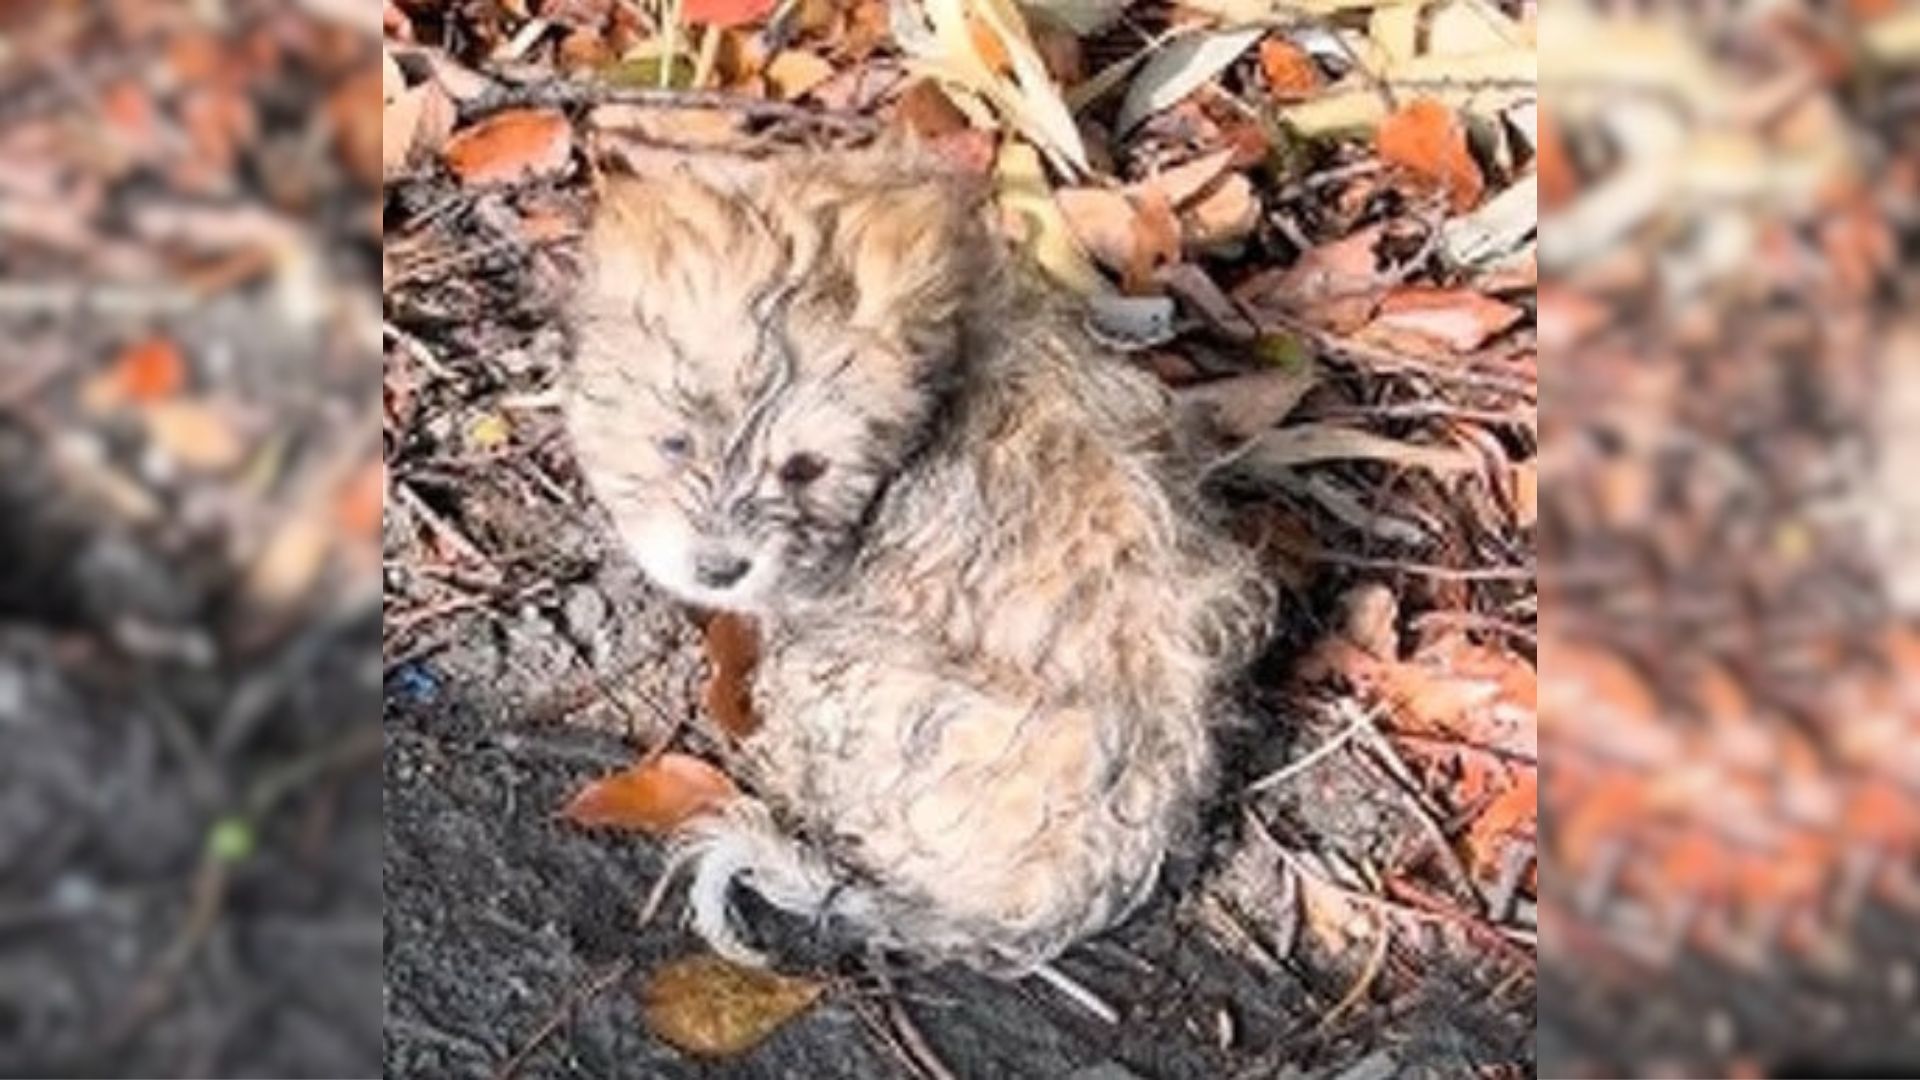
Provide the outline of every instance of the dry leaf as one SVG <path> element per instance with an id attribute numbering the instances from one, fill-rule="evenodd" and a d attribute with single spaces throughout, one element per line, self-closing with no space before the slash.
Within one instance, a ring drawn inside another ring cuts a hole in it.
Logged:
<path id="1" fill-rule="evenodd" d="M 732 779 L 702 759 L 682 753 L 668 752 L 585 786 L 561 812 L 568 820 L 583 826 L 608 826 L 660 834 L 671 833 L 691 818 L 719 809 L 738 794 Z"/>
<path id="2" fill-rule="evenodd" d="M 814 1003 L 824 991 L 824 983 L 735 964 L 717 956 L 703 953 L 674 961 L 652 973 L 640 994 L 645 1025 L 655 1036 L 685 1053 L 708 1058 L 729 1058 L 748 1051 Z"/>
<path id="3" fill-rule="evenodd" d="M 377 540 L 381 527 L 385 501 L 386 473 L 384 461 L 375 458 L 356 470 L 336 489 L 333 506 L 333 524 L 343 534 L 351 537 Z"/>
<path id="4" fill-rule="evenodd" d="M 681 15 L 685 21 L 692 24 L 728 28 L 752 24 L 764 19 L 777 5 L 777 0 L 683 0 Z"/>
<path id="5" fill-rule="evenodd" d="M 572 132 L 565 115 L 552 109 L 518 109 L 492 115 L 457 133 L 447 144 L 443 156 L 450 170 L 462 181 L 471 184 L 508 183 L 559 172 L 571 162 Z"/>
<path id="6" fill-rule="evenodd" d="M 1175 207 L 1183 207 L 1199 195 L 1223 175 L 1233 162 L 1234 153 L 1231 149 L 1205 154 L 1156 173 L 1142 184 L 1157 187 Z"/>
<path id="7" fill-rule="evenodd" d="M 1479 347 L 1492 337 L 1511 327 L 1524 316 L 1523 310 L 1470 289 L 1445 289 L 1422 286 L 1407 286 L 1394 290 L 1385 297 L 1369 330 L 1377 328 L 1396 334 L 1412 334 L 1439 342 L 1455 352 L 1469 352 Z"/>
<path id="8" fill-rule="evenodd" d="M 144 410 L 143 417 L 148 435 L 155 447 L 182 466 L 205 471 L 223 471 L 238 465 L 245 457 L 248 446 L 228 412 L 210 403 L 190 401 L 170 401 L 152 404 Z"/>
<path id="9" fill-rule="evenodd" d="M 1443 475 L 1477 471 L 1479 464 L 1477 456 L 1459 448 L 1407 443 L 1357 429 L 1317 423 L 1273 429 L 1260 436 L 1240 460 L 1251 469 L 1289 469 L 1308 464 L 1339 460 L 1360 460 L 1379 461 L 1405 468 L 1423 469 Z"/>
<path id="10" fill-rule="evenodd" d="M 1249 439 L 1279 423 L 1291 412 L 1318 381 L 1318 373 L 1312 365 L 1297 365 L 1271 369 L 1181 388 L 1176 396 L 1182 405 L 1195 408 L 1209 416 L 1212 426 L 1222 435 L 1234 441 Z"/>
<path id="11" fill-rule="evenodd" d="M 1378 301 L 1379 282 L 1376 247 L 1384 230 L 1377 224 L 1306 251 L 1292 267 L 1258 273 L 1234 291 L 1237 298 L 1251 308 L 1276 307 L 1296 314 L 1337 333 L 1351 332 L 1368 322 Z"/>
<path id="12" fill-rule="evenodd" d="M 735 739 L 745 739 L 760 728 L 760 720 L 753 708 L 751 678 L 758 659 L 758 638 L 755 626 L 747 617 L 721 611 L 710 617 L 703 628 L 703 641 L 712 672 L 702 695 L 705 709 L 723 732 Z"/>
<path id="13" fill-rule="evenodd" d="M 1421 98 L 1406 105 L 1382 121 L 1375 141 L 1382 158 L 1440 187 L 1448 194 L 1453 211 L 1464 212 L 1477 204 L 1485 188 L 1484 176 L 1469 151 L 1465 129 L 1452 109 L 1433 98 Z"/>
<path id="14" fill-rule="evenodd" d="M 894 115 L 896 121 L 923 139 L 933 140 L 968 129 L 967 117 L 958 109 L 934 80 L 921 79 L 911 83 L 895 102 Z"/>
<path id="15" fill-rule="evenodd" d="M 109 369 L 89 381 L 82 394 L 83 402 L 90 410 L 99 411 L 129 404 L 146 404 L 177 395 L 185 388 L 188 373 L 185 359 L 176 345 L 169 339 L 157 337 L 136 342 L 122 350 Z"/>
<path id="16" fill-rule="evenodd" d="M 332 544 L 332 534 L 324 522 L 310 513 L 296 512 L 285 517 L 248 570 L 245 592 L 259 606 L 281 609 L 292 607 L 306 595 L 324 565 Z"/>
<path id="17" fill-rule="evenodd" d="M 1124 134 L 1152 115 L 1175 104 L 1222 72 L 1264 35 L 1261 27 L 1245 27 L 1231 30 L 1187 34 L 1172 41 L 1148 60 L 1130 84 L 1116 121 L 1116 132 Z"/>
<path id="18" fill-rule="evenodd" d="M 1537 522 L 1538 508 L 1538 470 L 1536 461 L 1527 461 L 1516 466 L 1514 477 L 1514 504 L 1517 524 L 1522 528 L 1530 528 Z"/>
<path id="19" fill-rule="evenodd" d="M 1024 246 L 1036 263 L 1059 282 L 1087 296 L 1111 292 L 1111 286 L 1090 261 L 1051 192 L 1037 152 L 1031 146 L 1011 140 L 1002 145 L 995 167 L 995 188 L 998 207 L 1014 239 Z"/>
<path id="20" fill-rule="evenodd" d="M 1238 245 L 1254 233 L 1260 221 L 1261 209 L 1252 184 L 1244 175 L 1234 173 L 1181 214 L 1187 248 L 1202 253 L 1210 253 Z"/>
<path id="21" fill-rule="evenodd" d="M 775 96 L 782 100 L 791 100 L 801 97 L 834 75 L 834 68 L 829 62 L 815 54 L 801 50 L 790 50 L 777 54 L 765 68 L 764 75 Z"/>
<path id="22" fill-rule="evenodd" d="M 1261 41 L 1258 55 L 1261 69 L 1270 96 L 1279 101 L 1295 101 L 1303 99 L 1317 92 L 1324 81 L 1322 72 L 1310 53 L 1285 37 L 1275 35 Z"/>

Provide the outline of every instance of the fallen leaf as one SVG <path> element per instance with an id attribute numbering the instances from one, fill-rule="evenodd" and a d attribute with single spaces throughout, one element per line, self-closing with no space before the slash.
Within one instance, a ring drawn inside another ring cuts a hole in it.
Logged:
<path id="1" fill-rule="evenodd" d="M 1485 188 L 1484 178 L 1468 147 L 1466 131 L 1453 109 L 1433 98 L 1419 98 L 1392 113 L 1381 123 L 1375 140 L 1380 157 L 1439 187 L 1448 194 L 1452 209 L 1462 213 L 1477 204 Z"/>
<path id="2" fill-rule="evenodd" d="M 1258 56 L 1261 69 L 1270 96 L 1276 100 L 1293 101 L 1304 99 L 1317 91 L 1325 81 L 1321 71 L 1311 54 L 1284 36 L 1275 35 L 1261 40 Z"/>
<path id="3" fill-rule="evenodd" d="M 1196 408 L 1209 418 L 1212 426 L 1223 436 L 1234 441 L 1244 441 L 1276 425 L 1291 412 L 1318 381 L 1318 372 L 1310 365 L 1297 365 L 1284 368 L 1274 368 L 1182 388 L 1176 395 L 1182 405 Z"/>
<path id="4" fill-rule="evenodd" d="M 680 13 L 687 23 L 726 28 L 748 25 L 764 19 L 778 4 L 778 0 L 684 0 Z"/>
<path id="5" fill-rule="evenodd" d="M 700 758 L 677 752 L 668 752 L 587 785 L 569 801 L 561 814 L 575 824 L 591 827 L 606 826 L 663 834 L 670 833 L 692 818 L 720 808 L 737 795 L 737 788 L 727 775 Z"/>
<path id="6" fill-rule="evenodd" d="M 730 1058 L 746 1052 L 812 1005 L 826 989 L 823 982 L 735 964 L 717 956 L 703 953 L 674 961 L 653 972 L 639 994 L 646 1027 L 658 1038 L 685 1053 L 708 1058 Z"/>
<path id="7" fill-rule="evenodd" d="M 789 49 L 777 54 L 765 68 L 764 75 L 777 98 L 788 101 L 801 97 L 834 75 L 834 68 L 829 62 L 817 55 L 806 51 Z"/>
<path id="8" fill-rule="evenodd" d="M 1538 194 L 1541 203 L 1550 210 L 1570 202 L 1577 192 L 1578 182 L 1564 139 L 1562 130 L 1553 113 L 1542 111 L 1536 114 L 1536 162 Z"/>
<path id="9" fill-rule="evenodd" d="M 923 139 L 932 140 L 968 129 L 968 120 L 933 79 L 921 79 L 915 81 L 904 90 L 894 104 L 894 120 Z"/>
<path id="10" fill-rule="evenodd" d="M 1162 191 L 1174 206 L 1183 207 L 1197 197 L 1224 174 L 1233 161 L 1234 153 L 1231 149 L 1208 153 L 1155 173 L 1140 186 L 1152 185 Z"/>
<path id="11" fill-rule="evenodd" d="M 1376 328 L 1393 333 L 1409 333 L 1436 341 L 1456 352 L 1470 352 L 1512 326 L 1524 316 L 1524 310 L 1468 289 L 1446 289 L 1423 286 L 1406 286 L 1394 290 L 1384 297 L 1368 330 Z"/>
<path id="12" fill-rule="evenodd" d="M 518 109 L 492 115 L 455 134 L 442 154 L 449 169 L 463 182 L 474 184 L 507 183 L 562 171 L 572 159 L 572 131 L 564 114 L 552 109 Z"/>
<path id="13" fill-rule="evenodd" d="M 758 637 L 753 623 L 747 617 L 721 611 L 710 617 L 703 628 L 703 641 L 712 672 L 702 695 L 705 709 L 723 732 L 735 739 L 745 739 L 760 728 L 760 720 L 753 709 L 751 678 L 758 659 Z"/>
<path id="14" fill-rule="evenodd" d="M 377 540 L 382 523 L 385 499 L 386 471 L 384 462 L 376 458 L 352 472 L 336 490 L 333 505 L 333 523 L 342 534 L 357 538 Z"/>
<path id="15" fill-rule="evenodd" d="M 213 472 L 231 469 L 244 459 L 248 446 L 229 412 L 211 403 L 194 401 L 166 401 L 150 405 L 142 412 L 147 434 L 155 447 L 177 463 L 191 469 Z"/>
<path id="16" fill-rule="evenodd" d="M 1021 8 L 1041 13 L 1048 19 L 1081 36 L 1093 35 L 1117 22 L 1125 10 L 1129 0 L 1019 0 Z"/>
<path id="17" fill-rule="evenodd" d="M 1188 249 L 1201 253 L 1213 253 L 1236 246 L 1253 234 L 1261 220 L 1261 209 L 1252 184 L 1245 175 L 1234 173 L 1181 213 L 1184 241 Z"/>
<path id="18" fill-rule="evenodd" d="M 1309 249 L 1290 267 L 1259 272 L 1235 289 L 1236 299 L 1253 310 L 1276 308 L 1291 312 L 1339 334 L 1357 329 L 1369 320 L 1378 301 L 1379 279 L 1376 248 L 1384 229 L 1376 224 L 1360 229 L 1346 237 Z"/>
<path id="19" fill-rule="evenodd" d="M 1346 460 L 1378 461 L 1405 468 L 1422 469 L 1443 475 L 1472 472 L 1480 468 L 1477 456 L 1459 448 L 1407 443 L 1358 429 L 1315 423 L 1273 429 L 1260 436 L 1239 460 L 1250 469 L 1289 469 L 1325 461 Z"/>
<path id="20" fill-rule="evenodd" d="M 1230 30 L 1190 33 L 1175 39 L 1149 58 L 1130 84 L 1115 124 L 1117 134 L 1125 134 L 1150 116 L 1175 104 L 1214 78 L 1264 35 L 1262 27 L 1245 27 Z"/>
<path id="21" fill-rule="evenodd" d="M 1145 188 L 1138 197 L 1110 187 L 1063 188 L 1055 193 L 1055 201 L 1082 247 L 1098 261 L 1123 275 L 1129 291 L 1139 291 L 1155 267 L 1178 260 L 1180 230 L 1164 195 L 1155 188 Z"/>
<path id="22" fill-rule="evenodd" d="M 245 594 L 261 607 L 283 609 L 292 607 L 307 594 L 324 565 L 332 544 L 332 534 L 324 522 L 307 512 L 295 512 L 284 518 L 250 566 L 246 578 Z"/>
<path id="23" fill-rule="evenodd" d="M 326 105 L 326 114 L 333 131 L 340 156 L 355 176 L 371 184 L 376 184 L 383 178 L 384 160 L 384 110 L 378 110 L 383 98 L 383 72 L 377 67 L 370 67 L 343 83 L 329 98 Z M 226 122 L 240 125 L 232 131 L 236 143 L 245 141 L 252 122 L 250 112 L 245 120 L 234 119 Z"/>
<path id="24" fill-rule="evenodd" d="M 1079 36 L 1070 29 L 1056 25 L 1049 21 L 1035 23 L 1032 29 L 1035 46 L 1049 75 L 1063 88 L 1070 88 L 1085 80 L 1084 55 Z"/>
<path id="25" fill-rule="evenodd" d="M 82 395 L 84 404 L 93 411 L 115 408 L 128 404 L 147 404 L 177 395 L 186 387 L 188 371 L 184 356 L 172 341 L 163 337 L 153 337 L 133 343 L 121 351 L 107 370 L 89 382 Z"/>

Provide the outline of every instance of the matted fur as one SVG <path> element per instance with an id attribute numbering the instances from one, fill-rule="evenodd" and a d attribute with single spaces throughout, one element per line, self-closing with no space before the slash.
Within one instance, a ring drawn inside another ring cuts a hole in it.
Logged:
<path id="1" fill-rule="evenodd" d="M 568 417 L 583 469 L 635 556 L 659 585 L 695 604 L 752 612 L 766 637 L 753 692 L 765 726 L 743 748 L 751 798 L 695 828 L 680 853 L 694 865 L 694 924 L 723 952 L 752 959 L 731 925 L 726 892 L 737 879 L 787 910 L 842 917 L 880 943 L 1000 971 L 1021 972 L 1120 919 L 1146 895 L 1211 773 L 1211 728 L 1226 720 L 1226 686 L 1263 638 L 1272 601 L 1244 552 L 1224 538 L 1203 509 L 1163 389 L 1087 337 L 1071 304 L 1010 264 L 981 223 L 977 199 L 933 172 L 867 155 L 794 158 L 610 180 L 589 239 L 590 279 L 578 303 L 579 357 Z"/>

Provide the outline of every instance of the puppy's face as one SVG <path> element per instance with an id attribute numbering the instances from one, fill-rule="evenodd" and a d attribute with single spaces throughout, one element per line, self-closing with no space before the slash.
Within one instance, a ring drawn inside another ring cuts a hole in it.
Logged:
<path id="1" fill-rule="evenodd" d="M 715 177 L 683 172 L 611 183 L 589 239 L 590 281 L 578 310 L 579 350 L 568 418 L 583 469 L 642 568 L 661 586 L 691 603 L 722 609 L 759 610 L 826 587 L 858 548 L 862 524 L 885 486 L 922 442 L 956 367 L 971 225 L 952 192 L 924 183 L 887 184 L 847 179 L 811 159 Z"/>

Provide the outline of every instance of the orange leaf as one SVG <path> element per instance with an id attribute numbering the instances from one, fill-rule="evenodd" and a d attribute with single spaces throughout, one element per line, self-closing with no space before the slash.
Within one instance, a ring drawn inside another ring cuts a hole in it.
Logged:
<path id="1" fill-rule="evenodd" d="M 1377 146 L 1382 158 L 1445 190 L 1456 213 L 1470 208 L 1478 202 L 1485 188 L 1484 178 L 1468 147 L 1466 132 L 1454 111 L 1436 99 L 1420 98 L 1404 106 L 1381 123 L 1377 137 Z"/>
<path id="2" fill-rule="evenodd" d="M 723 731 L 737 740 L 746 738 L 758 730 L 761 722 L 753 710 L 750 679 L 758 658 L 758 640 L 754 624 L 744 616 L 724 612 L 713 615 L 703 627 L 704 645 L 713 670 L 702 697 L 705 709 Z"/>
<path id="3" fill-rule="evenodd" d="M 672 832 L 688 820 L 721 807 L 738 793 L 730 777 L 703 760 L 683 753 L 669 752 L 587 785 L 571 799 L 561 814 L 582 827 L 605 826 L 663 834 Z"/>
<path id="4" fill-rule="evenodd" d="M 1372 327 L 1390 331 L 1410 333 L 1435 340 L 1455 352 L 1470 352 L 1518 322 L 1525 314 L 1521 309 L 1468 289 L 1445 289 L 1423 286 L 1409 286 L 1394 290 L 1383 299 Z"/>
<path id="5" fill-rule="evenodd" d="M 174 396 L 184 389 L 187 379 L 186 363 L 178 347 L 169 339 L 154 337 L 132 344 L 120 353 L 95 395 L 106 404 L 149 403 Z"/>
<path id="6" fill-rule="evenodd" d="M 456 134 L 448 143 L 443 154 L 449 169 L 463 182 L 479 184 L 511 182 L 533 176 L 559 172 L 569 163 L 572 147 L 571 129 L 564 114 L 552 109 L 520 109 L 495 114 Z"/>
<path id="7" fill-rule="evenodd" d="M 682 12 L 686 21 L 693 24 L 730 28 L 753 23 L 765 18 L 777 5 L 777 0 L 685 0 Z"/>
<path id="8" fill-rule="evenodd" d="M 1543 112 L 1536 116 L 1537 136 L 1536 164 L 1539 195 L 1543 209 L 1555 209 L 1570 201 L 1577 192 L 1578 182 L 1559 124 L 1548 114 Z"/>
<path id="9" fill-rule="evenodd" d="M 1262 40 L 1259 50 L 1259 62 L 1271 96 L 1281 100 L 1299 100 L 1313 93 L 1322 83 L 1322 74 L 1310 54 L 1287 38 L 1276 36 Z"/>
<path id="10" fill-rule="evenodd" d="M 373 460 L 360 467 L 340 486 L 335 495 L 334 520 L 339 529 L 347 535 L 372 541 L 377 539 L 381 527 L 385 493 L 385 470 L 383 461 Z"/>

